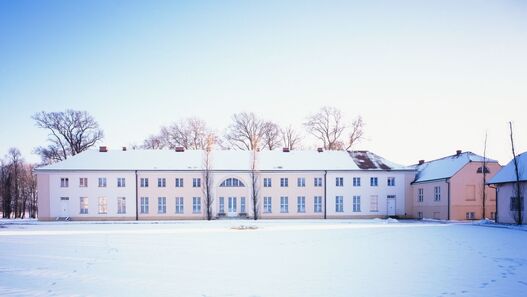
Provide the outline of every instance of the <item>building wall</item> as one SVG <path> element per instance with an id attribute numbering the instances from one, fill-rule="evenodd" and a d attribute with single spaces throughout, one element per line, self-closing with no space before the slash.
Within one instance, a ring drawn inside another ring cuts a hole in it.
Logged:
<path id="1" fill-rule="evenodd" d="M 497 222 L 507 224 L 515 224 L 516 222 L 514 218 L 516 215 L 517 211 L 511 211 L 511 197 L 515 196 L 514 183 L 507 183 L 505 184 L 501 184 L 497 186 Z M 524 200 L 524 206 L 522 214 L 523 218 L 523 224 L 527 224 L 526 209 L 527 205 L 525 199 L 527 191 L 527 182 L 521 182 L 521 190 L 523 194 Z"/>
<path id="2" fill-rule="evenodd" d="M 444 180 L 418 183 L 412 185 L 412 195 L 414 204 L 413 211 L 416 218 L 436 219 L 447 220 L 448 218 L 448 183 Z M 441 195 L 439 200 L 435 202 L 435 187 L 439 187 Z M 423 189 L 423 200 L 421 203 L 418 199 L 418 193 L 419 189 Z"/>
<path id="3" fill-rule="evenodd" d="M 485 216 L 483 216 L 483 174 L 477 173 L 477 169 L 484 165 L 482 162 L 472 162 L 467 164 L 451 178 L 451 220 L 467 220 L 467 212 L 475 212 L 475 219 L 493 218 L 496 210 L 496 201 L 495 190 L 487 186 L 485 187 L 486 199 Z M 486 176 L 488 182 L 502 167 L 497 163 L 487 163 L 486 165 L 490 172 Z"/>
<path id="4" fill-rule="evenodd" d="M 45 173 L 38 173 L 37 176 L 37 182 L 38 204 L 38 218 L 41 220 L 51 220 L 50 209 L 50 187 L 49 174 Z"/>

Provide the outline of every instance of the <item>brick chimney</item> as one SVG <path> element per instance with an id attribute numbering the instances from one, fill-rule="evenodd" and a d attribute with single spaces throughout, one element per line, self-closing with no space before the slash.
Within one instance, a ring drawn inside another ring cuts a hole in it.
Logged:
<path id="1" fill-rule="evenodd" d="M 418 163 L 418 165 L 420 165 L 424 164 L 425 160 L 419 160 Z"/>
<path id="2" fill-rule="evenodd" d="M 181 146 L 177 146 L 175 149 L 176 152 L 184 152 L 185 150 L 185 148 Z"/>
<path id="3" fill-rule="evenodd" d="M 99 152 L 107 152 L 107 146 L 100 146 L 99 148 Z"/>
<path id="4" fill-rule="evenodd" d="M 288 147 L 284 147 L 283 150 L 283 152 L 290 152 L 290 149 Z"/>
<path id="5" fill-rule="evenodd" d="M 463 150 L 457 150 L 456 153 L 457 156 L 461 155 L 462 151 Z"/>
<path id="6" fill-rule="evenodd" d="M 321 147 L 319 147 L 318 149 L 317 147 L 317 152 L 321 153 L 322 152 L 325 150 Z"/>
<path id="7" fill-rule="evenodd" d="M 127 151 L 127 147 L 123 146 L 122 149 L 122 151 Z"/>

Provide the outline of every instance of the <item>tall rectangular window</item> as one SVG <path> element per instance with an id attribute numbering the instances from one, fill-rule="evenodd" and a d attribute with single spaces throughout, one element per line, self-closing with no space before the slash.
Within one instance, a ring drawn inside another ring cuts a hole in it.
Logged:
<path id="1" fill-rule="evenodd" d="M 158 197 L 158 213 L 161 214 L 165 214 L 166 212 L 166 197 Z"/>
<path id="2" fill-rule="evenodd" d="M 418 197 L 417 198 L 418 202 L 423 202 L 424 200 L 424 189 L 422 188 L 418 188 L 418 195 L 417 195 Z"/>
<path id="3" fill-rule="evenodd" d="M 281 196 L 280 199 L 280 212 L 283 213 L 288 213 L 288 197 L 286 196 Z"/>
<path id="4" fill-rule="evenodd" d="M 353 212 L 361 212 L 361 197 L 359 196 L 353 196 Z"/>
<path id="5" fill-rule="evenodd" d="M 117 213 L 120 214 L 126 214 L 126 198 L 124 197 L 118 197 L 117 200 Z"/>
<path id="6" fill-rule="evenodd" d="M 317 187 L 322 187 L 322 178 L 320 177 L 315 177 L 314 180 L 314 186 Z"/>
<path id="7" fill-rule="evenodd" d="M 225 202 L 224 197 L 219 197 L 219 213 L 220 213 L 224 214 L 225 212 Z"/>
<path id="8" fill-rule="evenodd" d="M 147 178 L 140 178 L 140 187 L 149 187 L 149 179 Z"/>
<path id="9" fill-rule="evenodd" d="M 441 188 L 439 186 L 435 186 L 434 189 L 434 201 L 440 201 L 441 197 Z"/>
<path id="10" fill-rule="evenodd" d="M 80 214 L 88 214 L 88 197 L 80 197 Z"/>
<path id="11" fill-rule="evenodd" d="M 193 187 L 196 188 L 200 188 L 201 186 L 201 178 L 193 178 Z"/>
<path id="12" fill-rule="evenodd" d="M 117 187 L 125 187 L 125 178 L 124 178 L 120 177 L 122 178 L 117 178 Z"/>
<path id="13" fill-rule="evenodd" d="M 177 214 L 181 214 L 184 213 L 184 204 L 183 197 L 176 197 L 176 212 Z M 221 198 L 220 199 L 221 201 Z"/>
<path id="14" fill-rule="evenodd" d="M 79 187 L 88 187 L 88 179 L 84 177 L 81 177 L 79 180 Z"/>
<path id="15" fill-rule="evenodd" d="M 387 185 L 390 186 L 395 186 L 395 177 L 388 177 L 387 180 Z"/>
<path id="16" fill-rule="evenodd" d="M 288 178 L 280 178 L 280 186 L 283 187 L 288 187 Z"/>
<path id="17" fill-rule="evenodd" d="M 314 196 L 314 211 L 315 213 L 319 213 L 322 212 L 322 196 Z"/>
<path id="18" fill-rule="evenodd" d="M 360 187 L 361 185 L 361 181 L 360 177 L 353 177 L 353 187 Z"/>
<path id="19" fill-rule="evenodd" d="M 245 197 L 241 197 L 240 200 L 240 213 L 246 213 L 246 199 Z"/>
<path id="20" fill-rule="evenodd" d="M 63 188 L 69 187 L 69 178 L 60 178 L 60 186 Z"/>
<path id="21" fill-rule="evenodd" d="M 98 213 L 101 214 L 107 214 L 107 209 L 108 211 L 107 204 L 107 198 L 105 197 L 99 197 L 98 200 Z"/>
<path id="22" fill-rule="evenodd" d="M 510 210 L 513 211 L 518 211 L 519 206 L 522 211 L 524 210 L 524 197 L 520 197 L 519 202 L 518 204 L 518 198 L 517 196 L 515 197 L 511 197 L 510 200 Z"/>
<path id="23" fill-rule="evenodd" d="M 335 208 L 336 212 L 341 212 L 345 211 L 343 209 L 343 196 L 336 196 L 335 204 Z"/>
<path id="24" fill-rule="evenodd" d="M 107 179 L 105 177 L 101 177 L 99 178 L 98 179 L 98 187 L 106 187 L 107 185 Z"/>
<path id="25" fill-rule="evenodd" d="M 378 195 L 371 195 L 370 198 L 370 211 L 373 212 L 378 212 Z"/>
<path id="26" fill-rule="evenodd" d="M 343 177 L 336 177 L 336 186 L 339 187 L 343 187 Z"/>
<path id="27" fill-rule="evenodd" d="M 158 178 L 158 187 L 162 188 L 166 187 L 166 178 Z"/>
<path id="28" fill-rule="evenodd" d="M 148 214 L 149 212 L 149 198 L 147 197 L 141 197 L 140 200 L 140 212 L 143 214 Z"/>
<path id="29" fill-rule="evenodd" d="M 270 178 L 264 178 L 263 181 L 264 187 L 272 187 L 272 179 Z"/>
<path id="30" fill-rule="evenodd" d="M 193 213 L 201 213 L 201 198 L 199 197 L 193 197 Z"/>
<path id="31" fill-rule="evenodd" d="M 176 178 L 175 181 L 175 187 L 181 187 L 185 186 L 183 184 L 183 178 Z"/>
<path id="32" fill-rule="evenodd" d="M 371 177 L 370 180 L 370 186 L 373 187 L 377 187 L 378 185 L 378 178 L 376 177 Z"/>
<path id="33" fill-rule="evenodd" d="M 305 178 L 301 177 L 297 178 L 297 187 L 305 187 Z"/>
<path id="34" fill-rule="evenodd" d="M 298 196 L 297 199 L 297 212 L 300 213 L 305 213 L 305 196 Z"/>
<path id="35" fill-rule="evenodd" d="M 264 213 L 272 213 L 272 198 L 270 197 L 264 197 Z"/>

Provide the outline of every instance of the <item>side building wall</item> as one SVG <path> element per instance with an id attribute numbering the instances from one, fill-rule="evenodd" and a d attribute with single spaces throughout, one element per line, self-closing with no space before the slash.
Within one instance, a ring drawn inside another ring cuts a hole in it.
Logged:
<path id="1" fill-rule="evenodd" d="M 507 224 L 516 224 L 515 218 L 517 215 L 517 211 L 511 209 L 511 197 L 516 196 L 513 182 L 512 183 L 499 184 L 497 187 L 497 222 Z M 522 196 L 524 197 L 524 202 L 522 215 L 523 217 L 523 224 L 527 224 L 525 197 L 527 197 L 527 182 L 522 182 L 521 185 Z"/>
<path id="2" fill-rule="evenodd" d="M 414 205 L 413 209 L 415 218 L 435 219 L 448 220 L 448 183 L 444 180 L 439 180 L 437 181 L 432 181 L 412 184 L 412 193 Z M 439 188 L 439 196 L 436 198 L 436 188 Z M 420 191 L 422 191 L 422 195 L 420 195 Z"/>

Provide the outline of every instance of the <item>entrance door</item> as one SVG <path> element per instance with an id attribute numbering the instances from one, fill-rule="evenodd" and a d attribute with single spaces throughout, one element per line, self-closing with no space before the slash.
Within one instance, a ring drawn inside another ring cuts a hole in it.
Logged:
<path id="1" fill-rule="evenodd" d="M 60 217 L 69 217 L 69 198 L 67 197 L 61 197 L 60 204 Z"/>
<path id="2" fill-rule="evenodd" d="M 237 216 L 237 198 L 235 197 L 228 197 L 228 216 Z"/>
<path id="3" fill-rule="evenodd" d="M 388 195 L 387 198 L 387 215 L 390 216 L 395 216 L 396 214 L 396 200 L 394 195 Z"/>

